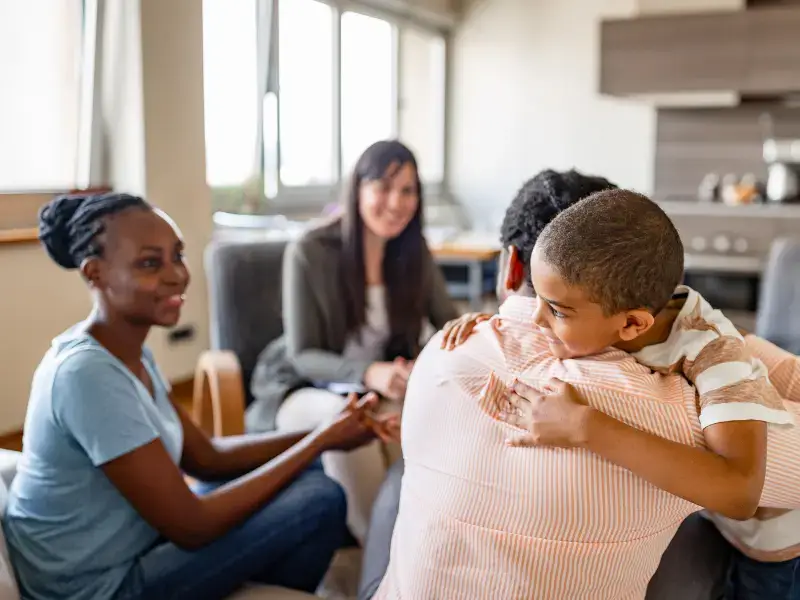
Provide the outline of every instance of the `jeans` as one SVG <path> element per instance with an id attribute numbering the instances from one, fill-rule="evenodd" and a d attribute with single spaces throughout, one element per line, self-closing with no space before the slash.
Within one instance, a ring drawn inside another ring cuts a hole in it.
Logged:
<path id="1" fill-rule="evenodd" d="M 312 593 L 316 590 L 327 570 L 334 554 L 346 540 L 346 500 L 341 487 L 324 474 L 321 465 L 317 462 L 247 520 L 217 540 L 198 550 L 183 550 L 171 543 L 161 543 L 139 559 L 116 596 L 116 600 L 215 600 L 224 598 L 248 582 L 256 582 L 296 589 Z"/>
<path id="2" fill-rule="evenodd" d="M 735 550 L 731 564 L 725 596 L 725 600 L 800 600 L 800 558 L 778 563 L 767 563 L 754 561 Z"/>

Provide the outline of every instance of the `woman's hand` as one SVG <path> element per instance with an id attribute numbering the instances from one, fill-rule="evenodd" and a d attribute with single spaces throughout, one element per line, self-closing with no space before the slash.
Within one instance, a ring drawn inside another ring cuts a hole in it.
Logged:
<path id="1" fill-rule="evenodd" d="M 472 333 L 476 325 L 487 320 L 492 316 L 482 313 L 468 313 L 456 319 L 452 320 L 446 323 L 443 329 L 443 333 L 441 349 L 451 350 L 465 342 Z"/>
<path id="2" fill-rule="evenodd" d="M 330 450 L 351 450 L 359 447 L 375 439 L 375 433 L 371 426 L 372 419 L 371 412 L 378 404 L 378 397 L 373 393 L 369 393 L 359 399 L 357 394 L 353 393 L 348 396 L 348 404 L 330 423 L 323 425 L 312 434 L 323 451 Z"/>
<path id="3" fill-rule="evenodd" d="M 370 427 L 378 438 L 385 443 L 399 443 L 401 440 L 401 417 L 400 413 L 390 413 L 379 415 L 367 414 L 367 422 Z"/>
<path id="4" fill-rule="evenodd" d="M 554 378 L 548 384 L 549 391 L 542 393 L 521 382 L 515 382 L 510 391 L 507 406 L 502 409 L 499 418 L 504 421 L 527 432 L 513 437 L 506 442 L 512 446 L 551 446 L 568 448 L 585 446 L 588 438 L 587 425 L 589 416 L 593 409 L 585 405 L 575 389 L 570 385 Z"/>
<path id="5" fill-rule="evenodd" d="M 364 383 L 366 387 L 378 393 L 389 400 L 401 402 L 405 396 L 407 384 L 413 365 L 413 361 L 409 361 L 399 358 L 392 362 L 377 362 L 370 365 L 364 375 Z"/>

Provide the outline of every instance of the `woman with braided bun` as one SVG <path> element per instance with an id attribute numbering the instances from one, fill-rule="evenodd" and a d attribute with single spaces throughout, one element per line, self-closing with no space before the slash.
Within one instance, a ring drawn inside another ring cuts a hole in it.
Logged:
<path id="1" fill-rule="evenodd" d="M 39 215 L 40 239 L 51 258 L 64 269 L 78 270 L 91 291 L 93 306 L 88 318 L 56 337 L 34 375 L 25 426 L 24 449 L 18 475 L 12 484 L 4 527 L 24 599 L 181 599 L 222 598 L 250 580 L 314 592 L 326 571 L 333 554 L 346 541 L 346 501 L 340 486 L 325 475 L 317 459 L 322 451 L 352 449 L 374 439 L 366 413 L 375 401 L 373 396 L 353 401 L 332 420 L 309 432 L 265 434 L 211 441 L 170 398 L 170 389 L 144 342 L 151 328 L 177 324 L 190 278 L 184 259 L 182 234 L 169 217 L 139 197 L 122 194 L 61 197 L 44 206 Z M 186 485 L 184 473 L 203 481 L 219 482 L 199 496 Z"/>

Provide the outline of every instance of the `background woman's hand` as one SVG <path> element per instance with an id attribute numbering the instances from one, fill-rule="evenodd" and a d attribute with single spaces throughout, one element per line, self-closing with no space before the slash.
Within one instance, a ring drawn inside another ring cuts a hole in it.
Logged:
<path id="1" fill-rule="evenodd" d="M 491 318 L 490 315 L 483 313 L 468 313 L 456 319 L 447 322 L 442 329 L 443 333 L 441 349 L 451 350 L 465 342 L 472 333 L 476 325 Z"/>
<path id="2" fill-rule="evenodd" d="M 325 450 L 351 450 L 359 447 L 375 439 L 375 433 L 371 425 L 370 413 L 378 405 L 378 397 L 373 393 L 369 393 L 359 399 L 356 393 L 348 395 L 348 403 L 342 411 L 330 422 L 319 427 L 313 434 L 317 443 Z"/>
<path id="3" fill-rule="evenodd" d="M 404 399 L 408 380 L 414 363 L 403 359 L 397 359 L 393 362 L 377 362 L 370 365 L 364 375 L 364 383 L 367 388 L 390 400 L 400 402 Z"/>
<path id="4" fill-rule="evenodd" d="M 585 404 L 575 389 L 570 385 L 554 378 L 547 385 L 548 391 L 542 393 L 521 382 L 515 382 L 511 389 L 507 402 L 507 406 L 501 409 L 500 419 L 527 432 L 516 436 L 508 440 L 510 446 L 551 446 L 568 448 L 585 446 L 588 437 L 587 428 L 588 417 L 593 410 Z"/>

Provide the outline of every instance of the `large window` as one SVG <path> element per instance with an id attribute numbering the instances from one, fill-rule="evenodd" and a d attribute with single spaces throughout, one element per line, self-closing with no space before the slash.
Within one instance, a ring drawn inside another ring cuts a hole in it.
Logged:
<path id="1" fill-rule="evenodd" d="M 342 164 L 344 172 L 350 171 L 362 152 L 373 142 L 396 136 L 396 94 L 395 28 L 387 21 L 353 12 L 345 12 L 341 19 L 341 142 Z"/>
<path id="2" fill-rule="evenodd" d="M 444 39 L 417 29 L 408 28 L 400 31 L 400 91 L 399 136 L 416 154 L 423 180 L 437 182 L 442 181 L 444 175 L 445 133 L 445 76 L 446 54 Z"/>
<path id="3" fill-rule="evenodd" d="M 80 95 L 82 24 L 82 0 L 14 0 L 0 2 L 0 138 L 0 192 L 18 192 L 68 189 L 74 187 L 76 181 Z"/>
<path id="4" fill-rule="evenodd" d="M 203 7 L 205 128 L 207 163 L 207 180 L 211 186 L 235 186 L 241 184 L 253 174 L 257 159 L 256 147 L 258 126 L 256 0 L 205 0 Z"/>
<path id="5" fill-rule="evenodd" d="M 286 186 L 300 186 L 329 184 L 335 181 L 333 151 L 334 106 L 332 45 L 334 16 L 331 6 L 314 0 L 290 0 L 279 3 L 279 43 L 278 62 L 280 126 L 279 130 L 280 182 Z"/>
<path id="6" fill-rule="evenodd" d="M 438 185 L 444 179 L 445 125 L 445 41 L 442 33 L 357 7 L 357 2 L 348 2 L 344 9 L 334 0 L 204 0 L 206 127 L 208 178 L 222 209 L 252 211 L 264 208 L 262 203 L 253 203 L 254 182 L 260 182 L 260 199 L 308 206 L 328 202 L 367 146 L 377 140 L 398 137 L 417 153 L 421 175 L 427 184 Z"/>

